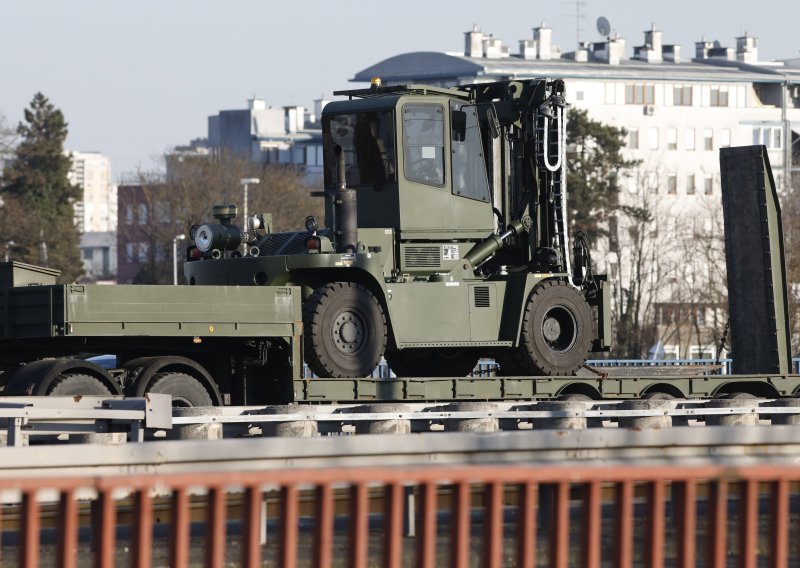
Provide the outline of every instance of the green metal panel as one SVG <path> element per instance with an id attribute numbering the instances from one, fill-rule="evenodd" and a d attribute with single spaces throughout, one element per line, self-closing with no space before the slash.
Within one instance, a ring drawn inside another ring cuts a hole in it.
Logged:
<path id="1" fill-rule="evenodd" d="M 68 285 L 67 290 L 67 326 L 70 334 L 93 336 L 122 335 L 227 337 L 292 336 L 301 325 L 300 290 L 294 287 L 166 286 L 120 286 Z"/>
<path id="2" fill-rule="evenodd" d="M 731 327 L 733 369 L 736 374 L 766 373 L 789 373 L 791 359 L 783 239 L 780 208 L 766 148 L 762 145 L 720 149 L 720 158 L 728 285 L 728 296 Z"/>
<path id="3" fill-rule="evenodd" d="M 16 261 L 9 261 L 5 262 L 0 262 L 0 288 L 13 287 L 20 287 L 36 285 L 55 285 L 57 278 L 61 271 L 28 264 Z"/>
<path id="4" fill-rule="evenodd" d="M 155 286 L 110 286 L 73 284 L 62 286 L 43 286 L 0 290 L 0 338 L 36 338 L 60 335 L 86 336 L 233 337 L 291 337 L 302 332 L 300 291 L 298 287 Z"/>
<path id="5" fill-rule="evenodd" d="M 486 282 L 477 284 L 469 284 L 469 309 L 471 340 L 476 341 L 497 341 L 499 332 L 499 314 L 497 287 L 504 288 L 504 282 Z"/>
<path id="6" fill-rule="evenodd" d="M 465 400 L 529 400 L 554 398 L 571 389 L 591 389 L 603 398 L 614 399 L 639 398 L 654 386 L 669 385 L 690 399 L 711 398 L 723 389 L 733 392 L 743 389 L 736 384 L 745 383 L 769 384 L 775 387 L 780 396 L 791 396 L 800 392 L 800 375 L 711 375 L 705 376 L 573 377 L 496 377 L 474 378 L 362 379 L 307 379 L 295 382 L 296 401 L 307 401 L 410 400 L 428 401 Z"/>
<path id="7" fill-rule="evenodd" d="M 64 286 L 31 286 L 30 287 L 0 288 L 0 338 L 52 337 L 63 330 L 65 318 L 64 307 Z"/>
<path id="8" fill-rule="evenodd" d="M 418 343 L 429 343 L 466 342 L 470 341 L 470 330 L 468 300 L 468 288 L 466 284 L 458 281 L 436 282 L 416 282 L 394 283 L 389 286 L 391 300 L 389 302 L 393 316 L 392 321 L 396 340 L 399 346 L 409 342 Z"/>

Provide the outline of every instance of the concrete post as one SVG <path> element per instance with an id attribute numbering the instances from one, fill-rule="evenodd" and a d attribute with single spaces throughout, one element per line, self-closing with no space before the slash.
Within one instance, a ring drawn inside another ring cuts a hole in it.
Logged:
<path id="1" fill-rule="evenodd" d="M 407 419 L 394 419 L 390 420 L 363 421 L 358 423 L 356 427 L 356 433 L 361 434 L 409 434 L 411 431 L 411 421 Z M 407 413 L 411 410 L 407 405 L 391 403 L 380 403 L 357 407 L 353 412 L 362 413 Z"/>
<path id="2" fill-rule="evenodd" d="M 456 418 L 447 420 L 445 427 L 446 431 L 457 432 L 496 432 L 499 428 L 498 420 L 492 416 L 485 418 L 480 418 L 460 419 Z M 445 410 L 456 412 L 491 412 L 496 410 L 496 405 L 488 402 L 457 402 L 446 405 Z"/>
<path id="3" fill-rule="evenodd" d="M 587 420 L 582 414 L 588 405 L 578 401 L 543 401 L 530 406 L 529 411 L 562 411 L 571 413 L 571 416 L 563 417 L 533 418 L 533 429 L 538 430 L 563 429 L 583 429 L 587 428 Z"/>
<path id="4" fill-rule="evenodd" d="M 223 425 L 218 422 L 212 422 L 210 423 L 178 425 L 173 425 L 172 429 L 167 431 L 167 438 L 173 440 L 218 440 L 223 439 Z M 173 417 L 220 416 L 222 412 L 219 407 L 191 407 L 187 408 L 173 408 Z"/>
<path id="5" fill-rule="evenodd" d="M 262 436 L 277 437 L 309 437 L 318 435 L 318 424 L 316 420 L 294 420 L 296 421 L 276 422 L 266 422 L 262 423 Z M 289 404 L 285 405 L 277 405 L 267 407 L 260 413 L 266 415 L 279 415 L 284 414 L 307 413 L 315 412 L 314 407 L 302 406 L 295 404 Z"/>
<path id="6" fill-rule="evenodd" d="M 746 412 L 742 413 L 734 413 L 727 415 L 714 415 L 706 416 L 705 420 L 706 426 L 723 425 L 742 425 L 744 426 L 757 425 L 759 420 L 758 414 L 751 412 Z M 748 406 L 752 406 L 755 402 L 755 398 L 721 398 L 710 400 L 704 404 L 705 408 L 723 408 L 734 409 Z"/>
<path id="7" fill-rule="evenodd" d="M 677 406 L 677 402 L 666 400 L 627 400 L 619 404 L 619 410 L 653 410 L 662 412 L 662 414 L 655 416 L 647 416 L 624 418 L 619 418 L 619 428 L 646 429 L 658 429 L 671 427 L 673 423 L 672 417 L 665 413 Z"/>

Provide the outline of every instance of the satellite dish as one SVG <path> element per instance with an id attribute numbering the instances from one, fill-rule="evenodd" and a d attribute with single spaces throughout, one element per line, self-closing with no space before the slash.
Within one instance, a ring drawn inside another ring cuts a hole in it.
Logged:
<path id="1" fill-rule="evenodd" d="M 606 37 L 610 36 L 611 28 L 610 23 L 607 18 L 601 16 L 597 20 L 596 27 L 601 36 Z"/>

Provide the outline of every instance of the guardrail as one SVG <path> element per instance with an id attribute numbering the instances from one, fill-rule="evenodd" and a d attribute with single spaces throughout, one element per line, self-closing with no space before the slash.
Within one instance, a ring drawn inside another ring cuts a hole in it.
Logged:
<path id="1" fill-rule="evenodd" d="M 641 466 L 624 465 L 609 467 L 572 466 L 556 467 L 513 466 L 320 468 L 183 474 L 0 480 L 0 490 L 20 492 L 21 504 L 2 508 L 5 527 L 18 522 L 19 547 L 2 547 L 6 560 L 18 553 L 18 566 L 37 567 L 48 550 L 40 540 L 47 515 L 55 512 L 57 540 L 52 552 L 58 565 L 70 568 L 78 565 L 80 509 L 88 501 L 92 507 L 93 553 L 80 555 L 81 565 L 92 559 L 95 566 L 150 566 L 159 546 L 167 548 L 169 566 L 187 567 L 192 550 L 202 549 L 206 567 L 221 567 L 237 545 L 242 566 L 261 566 L 265 558 L 271 565 L 291 568 L 302 562 L 325 568 L 346 554 L 352 567 L 380 564 L 392 568 L 405 565 L 467 567 L 479 555 L 487 568 L 511 564 L 530 568 L 545 561 L 552 567 L 609 565 L 628 567 L 634 564 L 692 566 L 701 561 L 710 566 L 725 566 L 732 560 L 743 566 L 785 566 L 800 560 L 789 531 L 792 502 L 800 498 L 800 467 L 774 466 L 731 467 L 712 465 L 690 467 L 673 465 Z M 271 510 L 279 533 L 264 546 L 263 528 Z M 169 541 L 154 543 L 154 527 L 169 529 Z M 57 497 L 43 503 L 41 494 L 56 491 Z M 370 536 L 379 536 L 381 544 L 375 548 Z M 123 504 L 130 504 L 130 514 L 121 514 Z"/>
<path id="2" fill-rule="evenodd" d="M 253 436 L 276 437 L 305 437 L 374 434 L 402 434 L 436 432 L 490 432 L 532 430 L 570 430 L 612 428 L 656 429 L 732 425 L 800 425 L 800 398 L 768 399 L 741 398 L 700 400 L 619 400 L 615 401 L 557 400 L 510 402 L 473 401 L 444 403 L 383 402 L 366 404 L 286 405 L 259 407 L 236 407 L 170 408 L 168 395 L 154 395 L 146 398 L 120 399 L 97 397 L 25 398 L 18 402 L 13 399 L 0 399 L 0 445 L 18 446 L 27 444 L 31 436 L 37 443 L 76 442 L 119 444 L 129 441 L 140 442 L 149 439 L 209 440 Z M 4 418 L 9 425 L 6 434 L 1 426 Z"/>
<path id="3" fill-rule="evenodd" d="M 62 435 L 82 435 L 89 441 L 95 440 L 97 435 L 103 435 L 123 441 L 144 441 L 145 430 L 172 429 L 172 396 L 152 393 L 140 398 L 89 396 L 18 397 L 0 397 L 0 445 L 17 446 L 26 444 L 31 437 L 52 437 Z"/>

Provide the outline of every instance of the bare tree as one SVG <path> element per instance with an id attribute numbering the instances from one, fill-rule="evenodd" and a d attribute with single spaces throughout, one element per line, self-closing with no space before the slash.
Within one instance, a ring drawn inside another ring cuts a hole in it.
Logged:
<path id="1" fill-rule="evenodd" d="M 615 356 L 633 358 L 664 355 L 659 351 L 672 349 L 679 356 L 712 351 L 709 347 L 718 345 L 727 321 L 724 246 L 721 219 L 721 206 L 715 197 L 695 195 L 678 198 L 673 177 L 664 173 L 657 167 L 642 166 L 632 175 L 630 189 L 621 195 L 620 204 L 611 220 L 607 259 L 612 293 L 612 322 L 615 332 L 615 342 L 611 349 Z"/>
<path id="2" fill-rule="evenodd" d="M 172 281 L 172 244 L 174 236 L 189 233 L 189 228 L 194 224 L 214 221 L 210 215 L 214 204 L 230 203 L 239 205 L 239 217 L 235 223 L 244 226 L 241 179 L 258 178 L 260 184 L 250 185 L 248 212 L 273 213 L 273 230 L 300 229 L 307 215 L 321 215 L 323 205 L 320 199 L 310 197 L 311 188 L 305 184 L 302 173 L 289 166 L 267 166 L 231 155 L 220 155 L 210 157 L 168 156 L 167 161 L 167 175 L 165 180 L 152 172 L 140 171 L 137 185 L 141 188 L 134 198 L 135 204 L 130 212 L 123 211 L 124 220 L 119 225 L 119 242 L 124 244 L 128 262 L 138 261 L 139 273 L 134 281 L 138 283 L 168 283 Z"/>
<path id="3" fill-rule="evenodd" d="M 611 351 L 618 357 L 641 358 L 655 339 L 655 328 L 652 310 L 658 284 L 661 276 L 658 249 L 657 181 L 640 169 L 635 175 L 634 182 L 636 190 L 632 195 L 625 195 L 611 224 L 616 234 L 611 234 L 609 261 L 609 274 L 612 292 L 612 324 L 615 331 L 615 340 Z"/>
<path id="4" fill-rule="evenodd" d="M 792 351 L 796 355 L 800 350 L 800 244 L 800 199 L 800 175 L 793 175 L 791 186 L 781 196 L 781 205 L 784 235 L 785 259 L 786 265 L 791 337 Z"/>

